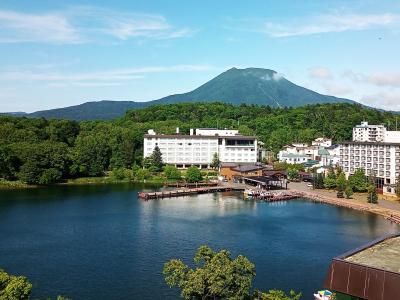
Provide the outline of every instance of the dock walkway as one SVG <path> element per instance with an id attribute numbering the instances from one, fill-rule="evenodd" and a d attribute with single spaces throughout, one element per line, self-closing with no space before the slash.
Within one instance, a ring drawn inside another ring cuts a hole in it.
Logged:
<path id="1" fill-rule="evenodd" d="M 169 191 L 151 192 L 139 192 L 138 195 L 140 199 L 148 200 L 151 199 L 167 198 L 185 196 L 198 194 L 211 193 L 219 192 L 236 191 L 244 191 L 244 188 L 225 186 L 217 186 L 215 187 L 205 187 L 186 189 L 181 189 Z"/>

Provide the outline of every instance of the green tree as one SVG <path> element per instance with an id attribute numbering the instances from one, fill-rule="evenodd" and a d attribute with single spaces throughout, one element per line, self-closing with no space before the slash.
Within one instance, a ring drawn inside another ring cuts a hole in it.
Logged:
<path id="1" fill-rule="evenodd" d="M 88 135 L 84 134 L 81 134 L 77 137 L 76 142 L 71 154 L 72 160 L 71 172 L 73 175 L 94 176 L 99 176 L 103 175 L 106 169 L 108 168 L 110 159 L 111 151 L 110 147 L 108 143 L 108 139 L 107 135 L 100 133 L 93 133 Z"/>
<path id="2" fill-rule="evenodd" d="M 347 184 L 346 178 L 344 173 L 340 173 L 336 181 L 337 191 L 337 198 L 344 198 L 344 194 L 346 187 L 346 182 Z"/>
<path id="3" fill-rule="evenodd" d="M 187 169 L 185 178 L 187 182 L 194 183 L 194 182 L 198 182 L 202 181 L 202 174 L 200 170 L 195 166 L 192 166 Z"/>
<path id="4" fill-rule="evenodd" d="M 324 174 L 320 173 L 314 173 L 313 179 L 314 181 L 313 187 L 316 189 L 323 189 L 325 187 L 324 184 Z"/>
<path id="5" fill-rule="evenodd" d="M 181 296 L 185 299 L 244 299 L 250 296 L 250 290 L 255 273 L 255 266 L 245 257 L 241 255 L 233 259 L 229 251 L 223 249 L 219 252 L 215 252 L 210 248 L 206 246 L 201 246 L 198 250 L 194 258 L 195 268 L 191 269 L 179 259 L 173 259 L 165 263 L 163 271 L 166 283 L 171 287 L 177 287 L 181 289 Z"/>
<path id="6" fill-rule="evenodd" d="M 149 170 L 145 169 L 141 169 L 137 170 L 137 171 L 135 175 L 135 179 L 139 181 L 143 181 L 150 178 L 150 174 Z"/>
<path id="7" fill-rule="evenodd" d="M 18 159 L 9 148 L 8 146 L 0 145 L 0 178 L 5 178 L 3 179 L 11 180 L 15 178 L 16 172 L 16 171 L 19 167 L 19 163 Z"/>
<path id="8" fill-rule="evenodd" d="M 336 188 L 336 183 L 337 177 L 335 172 L 333 168 L 331 168 L 328 173 L 328 174 L 324 179 L 324 187 L 327 189 L 332 189 Z"/>
<path id="9" fill-rule="evenodd" d="M 400 175 L 399 175 L 396 180 L 396 183 L 395 190 L 397 198 L 400 199 Z"/>
<path id="10" fill-rule="evenodd" d="M 299 178 L 299 171 L 295 168 L 289 168 L 287 171 L 287 175 L 289 180 L 298 180 Z"/>
<path id="11" fill-rule="evenodd" d="M 366 192 L 368 188 L 368 180 L 363 170 L 361 169 L 357 169 L 354 174 L 349 177 L 349 183 L 352 187 L 355 192 Z"/>
<path id="12" fill-rule="evenodd" d="M 284 292 L 285 291 L 277 290 L 270 290 L 267 292 L 260 292 L 258 291 L 255 293 L 253 298 L 259 300 L 299 300 L 303 294 L 299 293 L 294 292 L 296 291 L 290 290 L 289 295 Z"/>
<path id="13" fill-rule="evenodd" d="M 371 183 L 368 187 L 368 203 L 378 204 L 378 197 L 376 188 L 375 184 Z"/>
<path id="14" fill-rule="evenodd" d="M 213 158 L 211 163 L 211 167 L 215 169 L 217 169 L 220 165 L 220 160 L 218 154 L 215 152 L 213 156 Z"/>
<path id="15" fill-rule="evenodd" d="M 353 194 L 353 190 L 351 185 L 349 184 L 347 184 L 345 190 L 345 194 L 347 199 L 350 199 L 351 198 Z"/>
<path id="16" fill-rule="evenodd" d="M 180 180 L 182 176 L 180 170 L 179 170 L 175 167 L 171 165 L 166 165 L 164 168 L 164 174 L 168 180 L 169 179 Z"/>
<path id="17" fill-rule="evenodd" d="M 31 293 L 32 285 L 27 279 L 26 277 L 20 276 L 15 276 L 7 274 L 4 270 L 0 269 L 0 299 L 9 300 L 22 300 L 29 299 Z"/>
<path id="18" fill-rule="evenodd" d="M 157 171 L 162 171 L 163 165 L 164 165 L 162 157 L 162 154 L 158 146 L 156 145 L 151 156 L 152 158 L 152 165 L 156 170 Z"/>

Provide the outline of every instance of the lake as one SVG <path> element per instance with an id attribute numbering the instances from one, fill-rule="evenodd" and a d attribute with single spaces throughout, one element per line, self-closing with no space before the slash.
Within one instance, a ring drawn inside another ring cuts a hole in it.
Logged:
<path id="1" fill-rule="evenodd" d="M 75 300 L 80 299 L 175 299 L 179 297 L 179 291 L 167 287 L 162 276 L 163 263 L 172 258 L 180 258 L 189 265 L 197 248 L 205 243 L 215 249 L 229 249 L 233 255 L 244 254 L 255 264 L 257 273 L 254 286 L 262 290 L 274 288 L 301 291 L 306 299 L 310 299 L 313 292 L 321 287 L 331 258 L 361 245 L 384 234 L 397 232 L 400 227 L 379 216 L 304 200 L 296 200 L 278 203 L 268 203 L 242 200 L 242 193 L 222 193 L 158 200 L 142 201 L 137 198 L 137 191 L 146 190 L 144 186 L 131 184 L 68 186 L 23 190 L 0 191 L 0 267 L 9 273 L 27 276 L 34 285 L 33 297 L 54 297 L 59 294 L 65 295 Z"/>

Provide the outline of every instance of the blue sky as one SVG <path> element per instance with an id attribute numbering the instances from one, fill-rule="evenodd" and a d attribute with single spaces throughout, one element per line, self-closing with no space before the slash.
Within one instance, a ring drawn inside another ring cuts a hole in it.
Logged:
<path id="1" fill-rule="evenodd" d="M 101 99 L 144 101 L 157 99 L 170 94 L 192 90 L 228 68 L 234 67 L 261 67 L 275 70 L 291 81 L 322 93 L 353 99 L 365 104 L 387 109 L 400 110 L 400 1 L 214 1 L 209 0 L 163 1 L 54 1 L 2 0 L 0 6 L 0 111 L 32 111 L 72 105 Z"/>

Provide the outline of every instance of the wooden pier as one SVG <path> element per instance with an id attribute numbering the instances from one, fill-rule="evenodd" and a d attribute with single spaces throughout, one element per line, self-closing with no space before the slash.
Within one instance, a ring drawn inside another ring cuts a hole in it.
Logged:
<path id="1" fill-rule="evenodd" d="M 138 194 L 139 198 L 145 200 L 176 197 L 184 196 L 200 194 L 220 192 L 237 191 L 244 191 L 244 189 L 240 188 L 231 187 L 225 186 L 217 186 L 215 187 L 205 187 L 188 189 L 174 190 L 169 191 L 151 192 L 139 192 Z"/>

